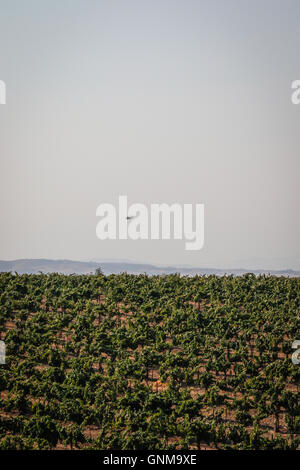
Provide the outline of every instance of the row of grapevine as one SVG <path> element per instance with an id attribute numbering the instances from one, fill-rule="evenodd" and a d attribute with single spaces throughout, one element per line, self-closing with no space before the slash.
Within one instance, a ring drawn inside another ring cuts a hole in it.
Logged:
<path id="1" fill-rule="evenodd" d="M 177 274 L 164 276 L 130 275 L 66 275 L 54 274 L 24 275 L 0 273 L 0 338 L 6 344 L 6 364 L 0 366 L 0 449 L 52 449 L 57 448 L 120 449 L 297 449 L 300 444 L 299 367 L 291 362 L 291 344 L 300 334 L 299 305 L 300 278 L 245 275 L 240 277 L 228 276 L 181 276 Z"/>

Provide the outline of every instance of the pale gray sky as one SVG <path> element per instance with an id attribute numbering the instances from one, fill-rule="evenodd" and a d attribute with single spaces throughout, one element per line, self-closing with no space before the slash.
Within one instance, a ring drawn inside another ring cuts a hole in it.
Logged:
<path id="1" fill-rule="evenodd" d="M 189 264 L 197 266 L 232 267 L 300 268 L 299 178 L 300 132 L 300 106 L 291 104 L 291 81 L 300 78 L 299 44 L 300 38 L 300 0 L 117 0 L 0 0 L 0 78 L 7 84 L 7 105 L 0 105 L 0 259 L 31 258 L 64 258 L 82 260 L 97 258 L 123 259 L 162 264 Z M 148 204 L 156 202 L 205 203 L 205 246 L 200 252 L 186 252 L 182 241 L 101 241 L 96 238 L 96 208 L 102 202 L 116 203 L 120 194 L 128 195 L 129 203 L 138 202 Z"/>

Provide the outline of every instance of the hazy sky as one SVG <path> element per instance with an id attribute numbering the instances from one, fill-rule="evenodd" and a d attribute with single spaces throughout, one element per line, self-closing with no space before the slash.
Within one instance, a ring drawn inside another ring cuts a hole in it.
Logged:
<path id="1" fill-rule="evenodd" d="M 188 264 L 200 266 L 235 267 L 300 268 L 299 176 L 300 134 L 300 106 L 291 104 L 291 82 L 300 78 L 300 0 L 135 0 L 0 0 L 0 77 L 7 85 L 7 105 L 0 105 L 0 259 L 31 258 L 62 258 L 84 260 L 98 258 L 123 259 L 164 264 Z M 126 194 L 130 203 L 205 203 L 205 246 L 200 252 L 184 251 L 184 241 L 101 241 L 96 238 L 96 207 L 103 202 L 116 203 L 120 194 Z"/>

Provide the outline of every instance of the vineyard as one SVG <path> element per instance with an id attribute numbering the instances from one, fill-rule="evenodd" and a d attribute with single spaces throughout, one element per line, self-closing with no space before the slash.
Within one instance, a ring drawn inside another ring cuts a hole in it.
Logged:
<path id="1" fill-rule="evenodd" d="M 300 449 L 300 412 L 299 399 L 300 367 L 291 361 L 293 340 L 300 339 L 300 279 L 248 274 L 240 277 L 226 276 L 204 276 L 184 277 L 177 274 L 164 276 L 130 275 L 67 275 L 53 274 L 23 275 L 0 273 L 0 338 L 6 344 L 6 364 L 0 365 L 0 449 L 167 449 Z"/>

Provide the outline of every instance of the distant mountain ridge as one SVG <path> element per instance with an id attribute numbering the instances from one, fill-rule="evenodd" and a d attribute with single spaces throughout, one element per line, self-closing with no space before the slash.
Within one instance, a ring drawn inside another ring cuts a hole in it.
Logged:
<path id="1" fill-rule="evenodd" d="M 150 275 L 179 273 L 185 275 L 205 275 L 214 274 L 220 276 L 226 274 L 241 275 L 251 272 L 255 274 L 270 274 L 278 276 L 300 277 L 300 271 L 290 269 L 280 270 L 257 269 L 253 270 L 240 268 L 234 269 L 202 268 L 167 266 L 157 266 L 150 264 L 143 264 L 127 262 L 96 262 L 92 261 L 88 262 L 83 261 L 61 260 L 39 259 L 21 259 L 9 261 L 0 261 L 0 272 L 16 272 L 20 274 L 29 273 L 52 273 L 54 272 L 66 274 L 87 274 L 94 273 L 97 268 L 101 267 L 104 274 L 117 274 L 122 272 L 126 272 L 130 274 L 140 274 L 145 273 Z"/>

